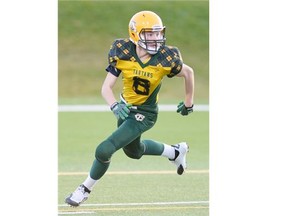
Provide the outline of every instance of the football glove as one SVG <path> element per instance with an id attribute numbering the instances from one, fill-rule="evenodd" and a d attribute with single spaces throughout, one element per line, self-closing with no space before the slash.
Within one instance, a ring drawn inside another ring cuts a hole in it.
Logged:
<path id="1" fill-rule="evenodd" d="M 180 102 L 177 107 L 177 113 L 179 113 L 184 116 L 185 115 L 187 115 L 193 112 L 193 108 L 194 104 L 193 103 L 191 107 L 186 107 L 184 103 L 185 102 Z"/>
<path id="2" fill-rule="evenodd" d="M 113 112 L 117 119 L 122 118 L 120 119 L 125 120 L 128 116 L 129 112 L 130 114 L 130 109 L 132 105 L 130 104 L 121 104 L 123 103 L 119 104 L 118 102 L 116 102 L 112 104 L 110 108 L 112 112 Z"/>

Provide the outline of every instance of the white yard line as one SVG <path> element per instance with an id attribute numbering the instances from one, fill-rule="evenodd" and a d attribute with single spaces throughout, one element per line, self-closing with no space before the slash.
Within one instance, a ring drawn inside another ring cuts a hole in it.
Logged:
<path id="1" fill-rule="evenodd" d="M 72 208 L 67 206 L 69 205 L 65 204 L 60 204 L 57 206 L 61 209 L 58 210 L 58 214 L 61 215 L 68 215 L 85 214 L 89 214 L 101 211 L 128 211 L 128 210 L 132 211 L 141 210 L 141 211 L 146 210 L 150 210 L 148 211 L 155 210 L 170 210 L 197 209 L 208 209 L 209 207 L 209 201 L 181 201 L 179 202 L 161 202 L 139 203 L 114 203 L 92 204 L 82 204 L 80 208 Z M 65 208 L 60 208 L 62 207 L 67 207 Z"/>
<path id="2" fill-rule="evenodd" d="M 58 215 L 66 215 L 89 214 L 94 214 L 101 211 L 117 211 L 115 212 L 124 211 L 149 211 L 160 211 L 167 210 L 169 211 L 174 210 L 181 211 L 185 209 L 209 209 L 209 205 L 203 205 L 201 206 L 168 206 L 148 207 L 136 207 L 130 208 L 132 207 L 126 207 L 102 208 L 94 208 L 86 209 L 88 208 L 81 209 L 77 208 L 77 210 L 60 210 L 58 213 Z"/>
<path id="3" fill-rule="evenodd" d="M 61 112 L 103 112 L 110 111 L 110 109 L 108 105 L 59 105 L 58 107 L 58 111 Z M 159 105 L 159 111 L 175 111 L 176 113 L 177 108 L 177 104 L 168 104 L 166 105 Z M 209 110 L 209 105 L 205 104 L 195 104 L 194 107 L 194 111 L 201 111 L 208 112 Z"/>
<path id="4" fill-rule="evenodd" d="M 209 204 L 209 201 L 179 201 L 177 202 L 162 202 L 138 203 L 112 203 L 94 204 L 82 204 L 81 207 L 89 207 L 93 206 L 94 207 L 117 206 L 157 206 L 174 205 L 185 205 L 202 204 Z M 57 206 L 62 207 L 66 207 L 69 205 L 65 204 L 60 204 Z"/>

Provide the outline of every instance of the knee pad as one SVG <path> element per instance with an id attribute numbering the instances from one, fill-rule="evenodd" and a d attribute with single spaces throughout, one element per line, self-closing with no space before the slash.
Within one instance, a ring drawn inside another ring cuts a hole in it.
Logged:
<path id="1" fill-rule="evenodd" d="M 103 163 L 109 163 L 111 158 L 113 154 L 116 150 L 115 146 L 114 145 L 111 141 L 107 140 L 103 142 L 96 148 L 95 154 L 95 158 L 99 161 Z"/>
<path id="2" fill-rule="evenodd" d="M 140 159 L 142 156 L 144 151 L 140 151 L 140 149 L 138 150 L 132 150 L 128 148 L 124 147 L 123 150 L 125 154 L 129 157 L 133 159 Z"/>

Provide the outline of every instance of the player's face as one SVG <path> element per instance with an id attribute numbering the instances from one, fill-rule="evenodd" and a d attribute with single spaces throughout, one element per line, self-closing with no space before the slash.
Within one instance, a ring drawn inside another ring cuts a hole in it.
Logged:
<path id="1" fill-rule="evenodd" d="M 146 32 L 142 32 L 140 36 L 142 37 L 140 38 L 147 42 L 146 43 L 149 49 L 155 49 L 161 45 L 160 43 L 157 43 L 157 40 L 161 40 L 165 37 L 164 36 L 162 31 L 144 31 Z"/>
<path id="2" fill-rule="evenodd" d="M 142 33 L 146 36 L 144 36 L 146 40 L 158 40 L 163 39 L 163 33 L 159 31 L 149 31 Z"/>

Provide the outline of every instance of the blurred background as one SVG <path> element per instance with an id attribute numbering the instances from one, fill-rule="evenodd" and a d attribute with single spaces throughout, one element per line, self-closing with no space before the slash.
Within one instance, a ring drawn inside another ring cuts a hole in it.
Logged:
<path id="1" fill-rule="evenodd" d="M 108 63 L 107 57 L 110 46 L 115 39 L 120 38 L 128 38 L 128 25 L 129 21 L 134 14 L 142 10 L 150 10 L 156 12 L 162 19 L 163 23 L 166 27 L 166 36 L 167 40 L 166 44 L 175 46 L 179 48 L 183 58 L 184 62 L 193 68 L 195 73 L 195 104 L 209 104 L 209 1 L 89 1 L 58 1 L 58 102 L 60 105 L 71 104 L 106 104 L 101 96 L 100 89 L 106 73 L 105 69 Z M 184 93 L 183 79 L 175 78 L 172 79 L 164 78 L 162 88 L 159 97 L 159 104 L 172 103 L 177 103 L 183 99 Z M 118 80 L 115 91 L 116 94 L 121 91 L 121 83 Z"/>

